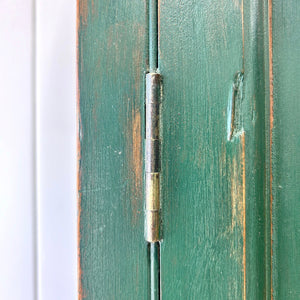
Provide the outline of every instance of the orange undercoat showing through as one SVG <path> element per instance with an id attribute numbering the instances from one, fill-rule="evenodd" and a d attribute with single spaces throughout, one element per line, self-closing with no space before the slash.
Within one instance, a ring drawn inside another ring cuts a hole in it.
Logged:
<path id="1" fill-rule="evenodd" d="M 80 254 L 80 244 L 81 238 L 80 227 L 81 205 L 81 171 L 80 166 L 81 154 L 81 150 L 80 135 L 81 129 L 80 100 L 79 75 L 79 53 L 78 49 L 79 43 L 79 37 L 78 37 L 80 25 L 80 18 L 83 16 L 79 14 L 83 11 L 83 5 L 85 5 L 85 9 L 86 13 L 83 17 L 84 20 L 87 21 L 87 2 L 85 1 L 77 0 L 76 23 L 76 33 L 77 31 L 76 40 L 76 46 L 77 50 L 76 61 L 76 96 L 77 124 L 77 276 L 78 276 L 77 280 L 78 284 L 78 299 L 80 300 L 85 297 L 83 290 L 81 281 L 82 277 L 82 272 Z"/>
<path id="2" fill-rule="evenodd" d="M 245 160 L 245 132 L 243 132 L 241 136 L 242 148 L 242 183 L 243 189 L 242 193 L 243 201 L 243 278 L 244 283 L 243 292 L 243 299 L 246 299 L 246 179 Z"/>
<path id="3" fill-rule="evenodd" d="M 132 146 L 131 144 L 132 149 L 131 153 L 130 164 L 132 168 L 133 174 L 132 183 L 133 181 L 133 192 L 132 190 L 133 196 L 131 201 L 132 209 L 132 223 L 135 225 L 137 222 L 138 214 L 137 216 L 138 210 L 138 199 L 142 199 L 142 159 L 142 151 L 141 147 L 142 143 L 141 130 L 141 117 L 139 109 L 132 111 L 132 125 L 131 123 L 132 129 L 131 138 Z"/>

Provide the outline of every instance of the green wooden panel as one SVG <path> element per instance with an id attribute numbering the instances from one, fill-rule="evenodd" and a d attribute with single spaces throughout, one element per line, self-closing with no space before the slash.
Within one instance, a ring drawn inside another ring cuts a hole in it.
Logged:
<path id="1" fill-rule="evenodd" d="M 97 0 L 91 1 L 79 0 L 78 26 L 79 126 L 79 266 L 79 298 L 90 299 L 146 299 L 148 292 L 148 270 L 147 247 L 144 240 L 143 227 L 144 222 L 143 211 L 143 190 L 142 186 L 143 170 L 142 132 L 144 90 L 144 73 L 146 69 L 146 4 L 142 1 L 109 1 Z"/>
<path id="2" fill-rule="evenodd" d="M 296 0 L 286 2 L 278 0 L 272 0 L 272 44 L 273 62 L 272 66 L 273 76 L 273 102 L 272 169 L 273 215 L 272 219 L 273 223 L 273 287 L 274 299 L 300 299 L 300 175 L 300 104 L 299 95 L 300 53 L 300 3 Z"/>
<path id="3" fill-rule="evenodd" d="M 268 267 L 267 263 L 270 259 L 269 245 L 265 241 L 269 216 L 265 200 L 266 177 L 265 170 L 265 71 L 265 3 L 257 1 L 245 4 L 241 1 L 186 1 L 162 0 L 160 6 L 160 28 L 159 69 L 163 76 L 164 89 L 163 114 L 163 233 L 164 239 L 161 246 L 161 283 L 163 299 L 247 299 L 261 299 L 268 296 Z M 233 93 L 233 84 L 237 90 Z M 230 139 L 230 127 L 233 131 Z"/>
<path id="4" fill-rule="evenodd" d="M 247 1 L 233 0 L 164 0 L 158 1 L 158 22 L 148 26 L 148 1 L 80 1 L 78 18 L 79 140 L 79 297 L 89 299 L 145 299 L 158 297 L 159 285 L 157 279 L 161 275 L 160 288 L 164 299 L 300 299 L 300 229 L 300 190 L 299 121 L 300 105 L 297 97 L 300 39 L 299 28 L 300 10 L 297 0 L 293 0 L 287 4 L 281 0 Z M 156 24 L 159 39 L 158 66 L 163 79 L 162 126 L 162 240 L 159 252 L 155 245 L 149 253 L 143 235 L 143 183 L 144 78 L 149 56 L 152 70 L 156 69 Z M 150 270 L 154 285 L 151 290 L 149 274 Z M 161 258 L 160 273 L 158 255 L 160 251 Z"/>

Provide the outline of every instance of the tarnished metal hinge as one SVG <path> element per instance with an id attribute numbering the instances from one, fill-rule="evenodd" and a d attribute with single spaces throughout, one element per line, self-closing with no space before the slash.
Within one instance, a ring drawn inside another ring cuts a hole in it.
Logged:
<path id="1" fill-rule="evenodd" d="M 146 241 L 153 243 L 160 240 L 160 180 L 161 160 L 160 147 L 161 149 L 160 128 L 160 116 L 161 94 L 161 76 L 157 73 L 148 73 L 146 76 L 146 118 L 145 123 L 146 129 L 145 152 L 145 237 Z"/>

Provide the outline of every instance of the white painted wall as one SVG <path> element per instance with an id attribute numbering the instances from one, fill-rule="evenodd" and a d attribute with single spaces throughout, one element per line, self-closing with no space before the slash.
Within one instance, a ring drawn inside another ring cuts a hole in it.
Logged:
<path id="1" fill-rule="evenodd" d="M 32 50 L 33 52 L 32 0 L 1 0 L 0 5 L 0 58 L 1 62 L 0 77 L 0 168 L 0 291 L 1 299 L 34 299 L 35 285 L 34 211 L 34 125 L 34 105 L 32 77 L 33 71 Z"/>
<path id="2" fill-rule="evenodd" d="M 76 119 L 75 115 L 76 91 L 75 69 L 76 1 L 66 0 L 55 0 L 49 1 L 35 0 L 0 0 L 0 58 L 1 62 L 0 75 L 0 167 L 0 298 L 9 300 L 46 299 L 75 299 L 77 287 L 76 270 L 76 159 Z"/>
<path id="3" fill-rule="evenodd" d="M 46 300 L 67 300 L 76 298 L 76 262 L 77 258 L 76 243 L 76 145 L 76 29 L 76 1 L 70 0 L 56 0 L 46 1 L 38 0 L 36 8 L 36 25 L 37 31 L 36 40 L 37 58 L 36 62 L 37 120 L 37 167 L 38 191 L 37 195 L 38 205 L 38 247 L 39 258 L 38 262 L 39 270 L 39 299 Z"/>

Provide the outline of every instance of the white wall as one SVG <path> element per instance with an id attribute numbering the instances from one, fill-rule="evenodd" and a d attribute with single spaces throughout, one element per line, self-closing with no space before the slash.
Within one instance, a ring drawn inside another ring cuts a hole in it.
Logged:
<path id="1" fill-rule="evenodd" d="M 1 62 L 0 75 L 0 129 L 0 291 L 1 299 L 15 300 L 40 299 L 44 300 L 51 299 L 75 299 L 77 287 L 76 270 L 76 141 L 75 92 L 75 63 L 76 1 L 64 0 L 42 1 L 38 0 L 0 0 L 0 58 Z"/>
<path id="2" fill-rule="evenodd" d="M 33 65 L 32 57 L 33 49 L 33 13 L 31 0 L 1 0 L 0 5 L 0 18 L 1 22 L 0 31 L 0 58 L 1 62 L 0 75 L 0 167 L 0 274 L 0 291 L 1 299 L 33 299 L 35 291 L 35 263 L 34 204 L 34 114 L 33 81 L 32 83 Z"/>
<path id="3" fill-rule="evenodd" d="M 70 0 L 58 0 L 46 1 L 38 0 L 36 8 L 37 20 L 36 24 L 37 32 L 36 39 L 37 51 L 36 70 L 37 112 L 37 151 L 38 207 L 39 291 L 39 299 L 46 300 L 64 300 L 76 298 L 76 261 L 77 257 L 76 246 L 76 170 L 76 65 L 76 1 Z"/>

